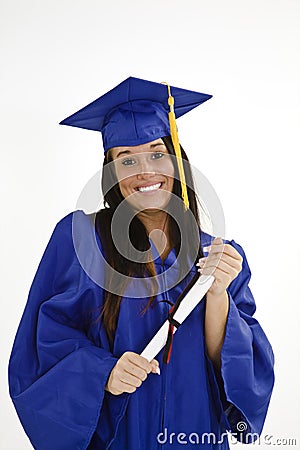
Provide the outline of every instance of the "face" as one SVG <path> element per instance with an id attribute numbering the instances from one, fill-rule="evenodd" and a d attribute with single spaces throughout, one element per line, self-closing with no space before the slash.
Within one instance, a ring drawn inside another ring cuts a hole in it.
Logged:
<path id="1" fill-rule="evenodd" d="M 115 165 L 116 174 L 121 192 L 124 197 L 134 208 L 139 210 L 152 209 L 164 209 L 170 200 L 173 185 L 174 169 L 171 157 L 162 139 L 157 140 L 137 146 L 125 147 L 115 147 L 109 150 Z"/>

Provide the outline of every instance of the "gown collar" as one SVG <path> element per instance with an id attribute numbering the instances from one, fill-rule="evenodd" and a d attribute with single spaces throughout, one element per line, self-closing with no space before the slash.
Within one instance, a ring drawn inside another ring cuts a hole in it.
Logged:
<path id="1" fill-rule="evenodd" d="M 164 260 L 164 262 L 163 262 L 155 245 L 151 238 L 149 238 L 153 258 L 155 265 L 166 266 L 170 267 L 171 266 L 175 263 L 177 259 L 176 256 L 175 247 L 171 248 L 168 254 Z"/>

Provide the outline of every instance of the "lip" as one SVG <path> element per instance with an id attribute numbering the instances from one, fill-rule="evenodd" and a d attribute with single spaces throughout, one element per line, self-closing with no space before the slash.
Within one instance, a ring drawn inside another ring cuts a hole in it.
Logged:
<path id="1" fill-rule="evenodd" d="M 142 184 L 133 188 L 136 190 L 134 191 L 142 193 L 141 192 L 140 190 L 139 192 L 139 188 L 144 187 L 148 187 L 153 186 L 160 183 L 161 185 L 156 189 L 152 191 L 151 190 L 146 192 L 142 192 L 143 194 L 147 193 L 156 192 L 162 188 L 165 183 L 166 182 L 161 181 L 157 181 L 155 182 L 154 182 Z"/>
<path id="2" fill-rule="evenodd" d="M 148 183 L 140 184 L 134 187 L 134 189 L 137 189 L 141 187 L 147 187 L 152 186 L 159 183 L 163 184 L 164 182 L 161 180 L 159 180 L 155 181 L 157 180 L 149 182 Z"/>

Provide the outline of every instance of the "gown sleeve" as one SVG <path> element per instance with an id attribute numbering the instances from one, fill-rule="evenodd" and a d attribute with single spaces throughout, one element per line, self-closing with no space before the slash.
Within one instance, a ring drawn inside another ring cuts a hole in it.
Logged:
<path id="1" fill-rule="evenodd" d="M 30 289 L 26 306 L 14 341 L 9 364 L 9 388 L 11 397 L 20 420 L 34 448 L 41 450 L 73 450 L 86 449 L 97 425 L 102 405 L 105 387 L 109 374 L 117 360 L 110 352 L 104 338 L 101 343 L 101 329 L 99 333 L 99 344 L 89 338 L 86 330 L 85 311 L 95 306 L 95 298 L 101 299 L 102 292 L 98 285 L 92 283 L 80 266 L 73 248 L 70 222 L 68 216 L 56 225 L 41 260 Z"/>
<path id="2" fill-rule="evenodd" d="M 274 357 L 272 348 L 263 330 L 258 322 L 253 316 L 256 309 L 254 298 L 248 284 L 251 276 L 251 272 L 244 252 L 241 246 L 233 240 L 229 242 L 240 254 L 243 258 L 242 270 L 229 286 L 227 290 L 229 301 L 229 309 L 224 340 L 221 352 L 221 371 L 211 370 L 211 374 L 214 378 L 214 382 L 218 387 L 218 397 L 224 422 L 238 440 L 245 443 L 250 443 L 256 440 L 261 433 L 267 412 L 274 383 Z"/>

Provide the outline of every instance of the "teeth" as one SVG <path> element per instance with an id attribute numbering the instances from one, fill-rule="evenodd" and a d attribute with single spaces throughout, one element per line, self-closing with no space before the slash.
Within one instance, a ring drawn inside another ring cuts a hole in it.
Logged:
<path id="1" fill-rule="evenodd" d="M 158 183 L 150 186 L 140 187 L 137 189 L 141 192 L 144 192 L 151 191 L 159 189 L 162 183 Z"/>

